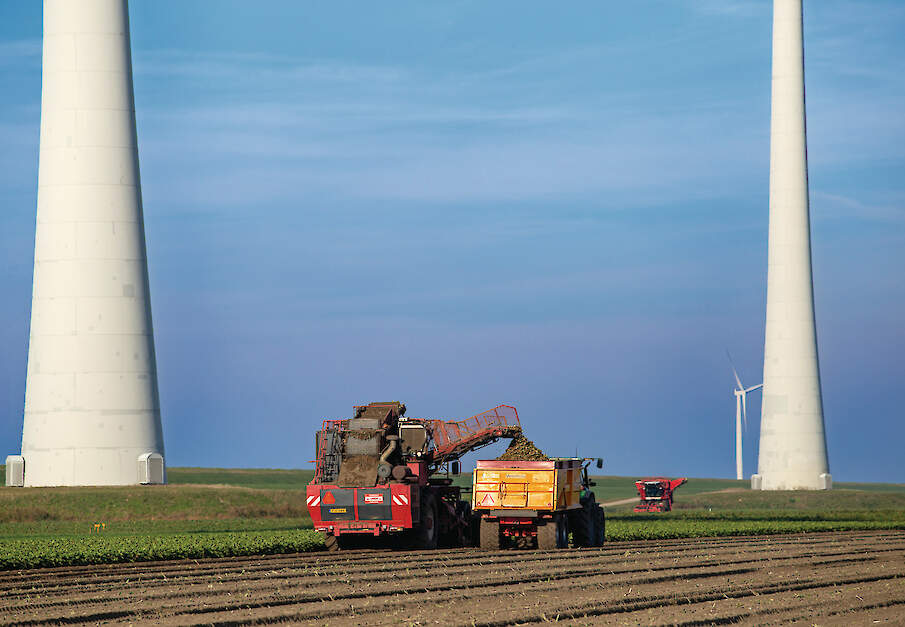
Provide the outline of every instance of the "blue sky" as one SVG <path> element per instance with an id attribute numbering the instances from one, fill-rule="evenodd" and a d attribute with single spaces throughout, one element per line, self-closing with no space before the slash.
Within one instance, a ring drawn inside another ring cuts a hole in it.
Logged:
<path id="1" fill-rule="evenodd" d="M 313 433 L 322 418 L 347 416 L 353 404 L 398 398 L 417 416 L 463 418 L 503 402 L 516 405 L 529 436 L 550 454 L 602 455 L 607 473 L 734 477 L 734 396 L 727 347 L 748 386 L 761 380 L 766 279 L 771 2 L 735 0 L 541 3 L 475 1 L 352 3 L 133 0 L 130 8 L 140 156 L 165 439 L 169 465 L 301 467 L 313 457 Z M 831 471 L 836 480 L 905 481 L 905 416 L 899 402 L 905 368 L 905 38 L 905 4 L 891 0 L 806 0 L 805 31 L 812 230 L 817 320 Z M 41 2 L 0 1 L 0 451 L 18 453 L 21 434 L 33 256 L 40 104 Z M 746 475 L 755 470 L 760 399 L 754 394 L 745 449 Z"/>

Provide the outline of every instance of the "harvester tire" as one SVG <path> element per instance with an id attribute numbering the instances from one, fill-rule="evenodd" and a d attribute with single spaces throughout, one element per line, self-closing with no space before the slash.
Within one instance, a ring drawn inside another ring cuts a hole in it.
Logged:
<path id="1" fill-rule="evenodd" d="M 432 494 L 426 494 L 421 504 L 420 524 L 416 531 L 415 538 L 415 542 L 416 548 L 432 550 L 437 548 L 439 527 L 438 510 L 435 498 Z"/>
<path id="2" fill-rule="evenodd" d="M 500 550 L 500 527 L 498 521 L 492 521 L 482 518 L 480 520 L 480 548 L 483 550 Z"/>
<path id="3" fill-rule="evenodd" d="M 338 551 L 342 548 L 340 545 L 339 538 L 332 534 L 325 534 L 324 541 L 325 547 L 328 552 L 334 552 Z"/>
<path id="4" fill-rule="evenodd" d="M 462 501 L 458 501 L 456 508 L 456 531 L 455 538 L 456 542 L 453 546 L 470 546 L 472 543 L 472 536 L 471 529 L 472 515 L 471 506 L 468 502 Z"/>

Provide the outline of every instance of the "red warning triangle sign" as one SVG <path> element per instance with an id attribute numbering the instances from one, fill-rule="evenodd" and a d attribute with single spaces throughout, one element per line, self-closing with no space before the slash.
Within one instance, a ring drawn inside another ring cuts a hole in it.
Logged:
<path id="1" fill-rule="evenodd" d="M 488 493 L 484 497 L 480 503 L 480 505 L 492 505 L 494 504 L 494 500 L 492 495 Z"/>
<path id="2" fill-rule="evenodd" d="M 329 505 L 335 504 L 335 498 L 332 492 L 326 492 L 322 500 L 323 503 Z"/>

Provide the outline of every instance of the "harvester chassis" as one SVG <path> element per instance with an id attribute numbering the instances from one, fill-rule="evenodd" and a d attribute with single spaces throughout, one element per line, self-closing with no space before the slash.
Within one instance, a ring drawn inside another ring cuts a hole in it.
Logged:
<path id="1" fill-rule="evenodd" d="M 461 422 L 404 418 L 405 408 L 400 402 L 358 405 L 352 419 L 325 421 L 317 436 L 317 463 L 315 477 L 306 489 L 307 504 L 315 530 L 322 532 L 327 550 L 337 550 L 364 545 L 367 538 L 385 537 L 383 546 L 423 549 L 473 545 L 478 541 L 477 519 L 472 515 L 470 502 L 462 499 L 463 488 L 453 485 L 449 474 L 457 474 L 458 458 L 464 453 L 486 445 L 502 437 L 514 437 L 521 432 L 515 408 L 503 405 Z"/>

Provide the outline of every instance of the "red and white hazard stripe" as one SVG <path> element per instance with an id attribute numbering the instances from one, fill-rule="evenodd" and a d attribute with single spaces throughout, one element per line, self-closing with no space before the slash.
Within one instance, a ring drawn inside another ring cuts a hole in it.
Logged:
<path id="1" fill-rule="evenodd" d="M 396 494 L 398 495 L 393 495 L 392 499 L 394 504 L 399 505 L 406 505 L 410 502 L 408 496 L 401 494 Z"/>
<path id="2" fill-rule="evenodd" d="M 318 506 L 320 502 L 320 496 L 318 495 L 315 495 L 307 497 L 307 505 L 313 507 Z"/>

